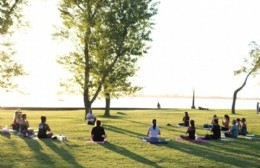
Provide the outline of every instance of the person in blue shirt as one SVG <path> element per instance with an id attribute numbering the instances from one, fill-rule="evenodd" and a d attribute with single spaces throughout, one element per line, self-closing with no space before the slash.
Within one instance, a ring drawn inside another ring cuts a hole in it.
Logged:
<path id="1" fill-rule="evenodd" d="M 227 131 L 225 134 L 226 138 L 227 137 L 237 138 L 238 134 L 238 128 L 236 124 L 236 120 L 235 119 L 232 121 L 232 125 L 228 133 Z"/>

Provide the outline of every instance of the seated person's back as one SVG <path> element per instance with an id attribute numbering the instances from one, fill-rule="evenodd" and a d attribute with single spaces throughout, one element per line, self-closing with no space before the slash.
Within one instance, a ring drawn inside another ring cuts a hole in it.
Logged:
<path id="1" fill-rule="evenodd" d="M 27 118 L 26 114 L 22 114 L 21 117 L 20 125 L 20 129 L 21 133 L 25 134 L 28 133 L 29 123 L 27 119 Z"/>
<path id="2" fill-rule="evenodd" d="M 94 125 L 96 120 L 96 118 L 92 111 L 92 110 L 90 107 L 88 114 L 87 112 L 86 119 L 89 121 L 87 123 L 91 125 Z"/>
<path id="3" fill-rule="evenodd" d="M 38 137 L 39 138 L 51 138 L 53 134 L 49 132 L 49 133 L 46 132 L 51 131 L 49 126 L 48 125 L 47 123 L 46 125 L 46 118 L 45 116 L 41 116 L 41 123 L 39 124 Z"/>
<path id="4" fill-rule="evenodd" d="M 187 130 L 187 132 L 189 135 L 189 139 L 190 139 L 194 140 L 195 138 L 195 134 L 196 130 L 195 127 L 194 120 L 191 120 L 190 122 L 190 126 Z"/>
<path id="5" fill-rule="evenodd" d="M 96 121 L 96 126 L 92 128 L 91 135 L 92 140 L 95 141 L 104 141 L 104 140 L 106 136 L 104 128 L 101 126 L 101 121 L 99 120 Z"/>

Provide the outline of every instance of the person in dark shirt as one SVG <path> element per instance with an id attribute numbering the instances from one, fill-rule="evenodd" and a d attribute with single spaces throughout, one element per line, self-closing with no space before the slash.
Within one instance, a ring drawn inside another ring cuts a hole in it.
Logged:
<path id="1" fill-rule="evenodd" d="M 187 135 L 187 133 L 190 135 L 186 136 L 183 135 L 179 136 L 183 139 L 188 140 L 195 140 L 195 133 L 196 131 L 195 124 L 194 120 L 191 120 L 190 123 L 190 125 L 186 132 Z"/>
<path id="2" fill-rule="evenodd" d="M 221 127 L 221 131 L 228 131 L 230 128 L 229 124 L 230 120 L 230 118 L 226 113 L 224 116 L 224 121 L 223 119 L 222 124 L 224 126 Z"/>
<path id="3" fill-rule="evenodd" d="M 211 132 L 214 134 L 206 135 L 205 138 L 206 140 L 215 139 L 220 139 L 221 137 L 221 131 L 220 127 L 218 123 L 218 119 L 214 119 L 213 122 L 213 129 L 212 127 Z"/>
<path id="4" fill-rule="evenodd" d="M 183 118 L 183 123 L 179 123 L 180 126 L 187 126 L 188 127 L 189 126 L 189 122 L 190 118 L 187 111 L 186 113 L 185 111 L 185 116 Z"/>
<path id="5" fill-rule="evenodd" d="M 41 123 L 39 124 L 38 137 L 39 138 L 52 138 L 53 134 L 53 133 L 50 132 L 51 130 L 48 124 L 46 124 L 46 116 L 41 116 Z"/>
<path id="6" fill-rule="evenodd" d="M 241 121 L 242 122 L 241 127 L 241 135 L 247 136 L 245 135 L 248 134 L 247 130 L 246 119 L 244 118 L 242 118 Z"/>
<path id="7" fill-rule="evenodd" d="M 96 126 L 92 128 L 91 135 L 92 140 L 95 141 L 99 141 L 97 142 L 104 141 L 106 137 L 106 136 L 104 128 L 101 126 L 101 121 L 99 120 L 96 121 Z"/>

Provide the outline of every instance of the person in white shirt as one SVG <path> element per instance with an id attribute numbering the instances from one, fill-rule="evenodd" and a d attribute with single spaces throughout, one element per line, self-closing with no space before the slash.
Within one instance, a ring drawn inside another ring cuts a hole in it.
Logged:
<path id="1" fill-rule="evenodd" d="M 157 142 L 159 141 L 159 137 L 161 133 L 160 130 L 159 126 L 156 125 L 156 119 L 154 119 L 152 120 L 152 124 L 153 125 L 149 126 L 147 134 L 148 138 L 149 137 L 148 141 L 153 142 Z"/>
<path id="2" fill-rule="evenodd" d="M 87 122 L 87 124 L 92 125 L 94 125 L 96 120 L 96 118 L 94 114 L 93 115 L 92 110 L 90 107 L 89 111 L 86 116 Z"/>

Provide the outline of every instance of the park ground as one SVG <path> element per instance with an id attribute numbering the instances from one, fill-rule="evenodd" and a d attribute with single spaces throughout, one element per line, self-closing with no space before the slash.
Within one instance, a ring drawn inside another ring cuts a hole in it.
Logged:
<path id="1" fill-rule="evenodd" d="M 154 167 L 160 168 L 191 167 L 248 167 L 260 167 L 260 114 L 257 115 L 254 110 L 237 110 L 237 114 L 231 114 L 230 110 L 223 110 L 217 109 L 213 110 L 169 109 L 152 109 L 148 110 L 140 109 L 119 109 L 111 111 L 111 117 L 104 117 L 104 110 L 94 110 L 94 114 L 102 121 L 108 136 L 106 144 L 95 144 L 87 143 L 92 126 L 86 124 L 84 117 L 84 110 L 25 110 L 21 109 L 23 113 L 26 113 L 31 127 L 36 130 L 40 121 L 40 116 L 45 115 L 53 133 L 57 135 L 61 134 L 67 136 L 68 140 L 62 142 L 58 140 L 47 139 L 43 140 L 27 138 L 15 134 L 7 135 L 0 134 L 0 167 L 10 167 L 21 168 L 25 167 L 36 168 L 73 168 L 84 168 L 129 167 L 133 168 Z M 221 122 L 224 114 L 230 115 L 231 120 L 244 117 L 247 119 L 248 129 L 250 133 L 255 135 L 255 140 L 239 138 L 232 141 L 211 141 L 208 143 L 196 143 L 184 141 L 177 141 L 175 138 L 181 135 L 185 134 L 186 128 L 178 127 L 177 124 L 182 121 L 184 111 L 188 111 L 191 119 L 195 120 L 195 124 L 197 129 L 196 134 L 202 136 L 210 132 L 201 128 L 204 123 L 210 123 L 213 114 L 217 114 Z M 148 126 L 155 117 L 161 129 L 161 138 L 170 139 L 169 144 L 154 145 L 143 141 L 140 139 L 146 135 Z M 8 110 L 0 109 L 0 127 L 10 126 L 14 114 L 14 110 Z M 172 126 L 167 126 L 168 122 Z"/>

